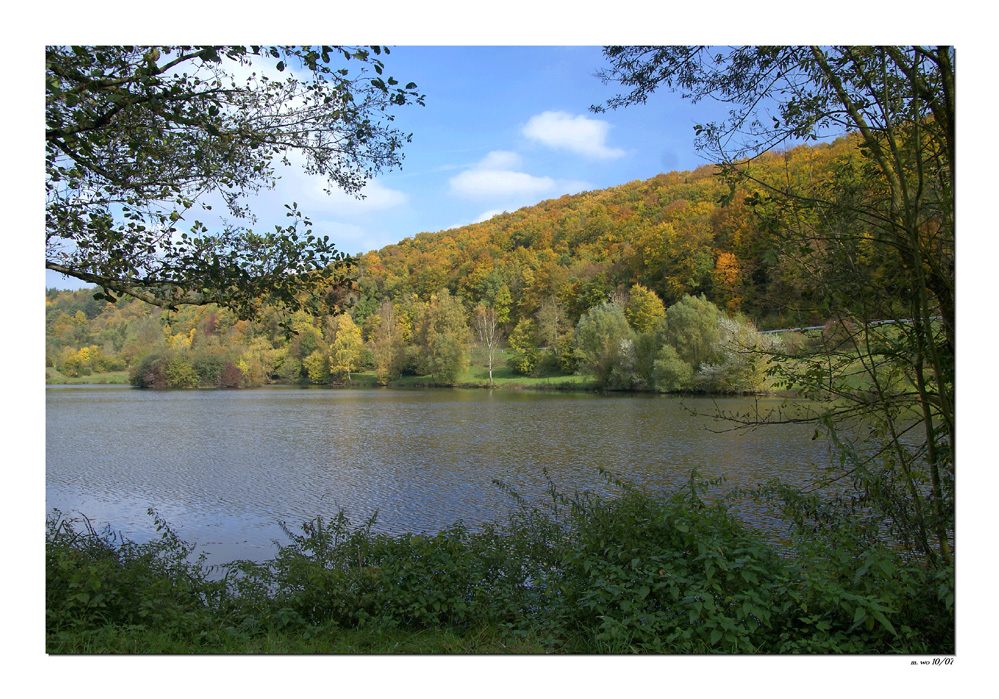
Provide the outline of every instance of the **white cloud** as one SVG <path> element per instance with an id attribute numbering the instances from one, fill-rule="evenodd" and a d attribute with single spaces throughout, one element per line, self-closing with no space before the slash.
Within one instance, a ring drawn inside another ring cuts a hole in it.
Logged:
<path id="1" fill-rule="evenodd" d="M 506 213 L 509 213 L 510 209 L 508 208 L 499 208 L 497 209 L 492 209 L 484 212 L 472 220 L 466 220 L 454 223 L 446 227 L 447 230 L 460 228 L 489 220 L 495 216 Z"/>
<path id="2" fill-rule="evenodd" d="M 324 210 L 347 216 L 358 216 L 374 211 L 378 211 L 403 206 L 409 202 L 409 195 L 402 191 L 388 188 L 378 180 L 370 180 L 361 191 L 365 198 L 359 199 L 340 190 L 333 190 L 331 194 L 327 195 L 324 190 L 327 184 L 314 178 L 312 189 L 314 197 L 313 201 L 322 206 Z"/>
<path id="3" fill-rule="evenodd" d="M 327 235 L 338 250 L 350 254 L 357 254 L 379 249 L 399 241 L 391 233 L 383 232 L 374 232 L 362 226 L 330 220 L 314 221 L 313 233 L 319 236 Z"/>
<path id="4" fill-rule="evenodd" d="M 523 166 L 523 158 L 513 151 L 497 150 L 491 152 L 477 164 L 449 179 L 451 193 L 471 199 L 485 199 L 524 200 L 558 191 L 564 191 L 565 183 L 546 176 L 535 176 L 518 170 Z"/>
<path id="5" fill-rule="evenodd" d="M 604 159 L 616 158 L 625 155 L 625 150 L 609 147 L 606 142 L 610 127 L 610 123 L 580 115 L 574 116 L 568 113 L 559 111 L 547 111 L 532 117 L 525 126 L 522 132 L 526 137 L 553 148 L 568 150 L 589 157 Z"/>
<path id="6" fill-rule="evenodd" d="M 483 213 L 474 220 L 473 223 L 477 223 L 486 221 L 490 219 L 495 216 L 505 213 L 507 213 L 507 209 L 492 209 Z"/>
<path id="7" fill-rule="evenodd" d="M 462 196 L 480 199 L 484 198 L 525 196 L 538 195 L 550 190 L 554 187 L 555 181 L 548 177 L 536 177 L 526 173 L 508 170 L 486 169 L 472 169 L 461 173 L 449 180 L 452 192 Z"/>
<path id="8" fill-rule="evenodd" d="M 508 170 L 521 167 L 523 159 L 520 155 L 514 152 L 501 150 L 496 150 L 489 153 L 481 162 L 477 164 L 476 168 L 488 170 Z"/>

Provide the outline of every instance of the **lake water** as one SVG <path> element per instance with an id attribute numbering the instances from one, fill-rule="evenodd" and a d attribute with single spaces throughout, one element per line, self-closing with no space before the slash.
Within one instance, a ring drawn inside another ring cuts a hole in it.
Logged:
<path id="1" fill-rule="evenodd" d="M 123 387 L 49 387 L 46 392 L 46 505 L 69 514 L 81 513 L 141 542 L 155 533 L 147 509 L 152 507 L 214 563 L 243 558 L 262 560 L 275 554 L 275 540 L 286 540 L 277 522 L 294 525 L 318 515 L 331 515 L 342 506 L 355 524 L 378 512 L 376 530 L 392 533 L 437 531 L 461 519 L 469 527 L 506 517 L 511 497 L 492 482 L 497 478 L 528 498 L 542 498 L 546 491 L 545 468 L 560 490 L 612 491 L 598 471 L 600 466 L 656 490 L 672 490 L 684 484 L 694 468 L 705 478 L 725 477 L 727 486 L 751 487 L 775 476 L 803 485 L 830 458 L 821 440 L 811 441 L 812 427 L 785 424 L 749 432 L 725 431 L 728 425 L 692 413 L 776 408 L 781 400 L 681 398 L 655 395 L 608 395 L 476 390 L 373 390 L 279 387 L 234 391 L 146 391 Z M 766 513 L 746 510 L 742 515 L 767 527 Z"/>

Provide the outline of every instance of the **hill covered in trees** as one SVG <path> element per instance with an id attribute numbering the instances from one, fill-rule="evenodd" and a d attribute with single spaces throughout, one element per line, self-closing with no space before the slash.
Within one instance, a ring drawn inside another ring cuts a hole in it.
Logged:
<path id="1" fill-rule="evenodd" d="M 510 347 L 509 365 L 524 375 L 589 373 L 604 387 L 624 389 L 751 391 L 764 387 L 763 370 L 746 362 L 753 349 L 774 350 L 774 337 L 760 335 L 756 329 L 824 324 L 829 316 L 813 296 L 816 286 L 809 260 L 823 251 L 803 248 L 791 255 L 778 244 L 784 213 L 766 198 L 768 187 L 842 187 L 863 157 L 854 139 L 767 154 L 744 170 L 752 176 L 735 182 L 711 166 L 547 201 L 462 228 L 419 235 L 358 257 L 345 314 L 316 318 L 301 310 L 289 317 L 267 306 L 255 321 L 239 320 L 230 312 L 210 305 L 168 312 L 134 301 L 104 302 L 88 292 L 47 292 L 47 365 L 67 376 L 128 369 L 134 385 L 168 387 L 257 385 L 276 381 L 326 383 L 350 381 L 352 371 L 372 370 L 382 384 L 404 373 L 429 376 L 434 383 L 453 384 L 468 362 L 469 346 L 476 344 L 491 354 L 498 346 Z M 886 260 L 861 259 L 875 282 Z M 281 323 L 288 323 L 295 334 L 287 336 Z"/>
<path id="2" fill-rule="evenodd" d="M 383 298 L 397 299 L 410 292 L 425 300 L 443 286 L 472 306 L 482 302 L 507 312 L 514 321 L 534 316 L 546 298 L 557 297 L 575 322 L 587 308 L 611 297 L 618 288 L 640 284 L 653 291 L 669 306 L 687 295 L 702 295 L 723 309 L 751 317 L 764 328 L 809 325 L 826 320 L 812 303 L 796 261 L 780 256 L 770 236 L 774 227 L 773 211 L 747 205 L 747 198 L 762 191 L 762 187 L 725 181 L 714 166 L 707 165 L 691 172 L 674 172 L 612 188 L 561 197 L 457 229 L 420 234 L 361 257 L 355 313 L 366 317 Z M 753 168 L 758 175 L 781 187 L 781 180 L 831 180 L 843 163 L 860 157 L 854 139 L 841 139 L 833 143 L 765 155 Z"/>

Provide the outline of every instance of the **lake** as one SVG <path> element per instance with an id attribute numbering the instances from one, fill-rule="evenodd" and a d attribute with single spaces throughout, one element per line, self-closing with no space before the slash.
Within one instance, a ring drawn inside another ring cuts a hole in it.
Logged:
<path id="1" fill-rule="evenodd" d="M 147 509 L 153 507 L 186 541 L 193 542 L 216 564 L 242 557 L 261 561 L 276 553 L 274 541 L 286 541 L 278 521 L 293 524 L 343 508 L 356 525 L 377 512 L 376 530 L 390 533 L 439 531 L 460 519 L 469 527 L 503 519 L 511 506 L 511 496 L 492 482 L 497 479 L 528 498 L 545 497 L 545 470 L 561 491 L 613 492 L 599 472 L 600 466 L 655 490 L 673 490 L 686 482 L 692 468 L 706 478 L 725 477 L 725 486 L 751 487 L 776 476 L 801 485 L 830 459 L 824 442 L 811 439 L 813 427 L 785 424 L 752 431 L 726 431 L 729 426 L 697 413 L 779 407 L 781 399 L 712 398 L 460 389 L 407 390 L 277 387 L 232 391 L 152 391 L 121 387 L 72 386 L 46 389 L 46 505 L 69 514 L 80 513 L 142 542 L 156 533 Z M 748 508 L 742 516 L 762 526 L 773 526 L 766 513 Z"/>

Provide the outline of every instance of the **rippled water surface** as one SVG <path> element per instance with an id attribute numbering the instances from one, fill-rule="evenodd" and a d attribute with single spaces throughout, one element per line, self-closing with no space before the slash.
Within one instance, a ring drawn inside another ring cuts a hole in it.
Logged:
<path id="1" fill-rule="evenodd" d="M 492 482 L 497 478 L 528 497 L 543 497 L 546 485 L 543 468 L 561 490 L 607 490 L 599 466 L 655 489 L 672 489 L 685 482 L 692 468 L 709 478 L 725 476 L 727 485 L 751 486 L 778 475 L 792 482 L 803 482 L 828 459 L 824 445 L 811 439 L 810 427 L 787 425 L 748 432 L 718 432 L 726 426 L 689 411 L 748 410 L 757 406 L 751 399 L 680 399 L 667 396 L 568 394 L 474 390 L 393 391 L 280 388 L 234 391 L 148 391 L 119 387 L 51 387 L 47 389 L 47 508 L 81 513 L 141 541 L 155 530 L 146 510 L 151 507 L 216 562 L 238 558 L 267 558 L 275 552 L 273 541 L 284 539 L 277 521 L 296 523 L 343 508 L 356 524 L 378 511 L 376 529 L 387 532 L 436 531 L 460 519 L 470 526 L 505 517 L 511 497 Z M 761 408 L 779 405 L 779 401 L 761 401 Z"/>

